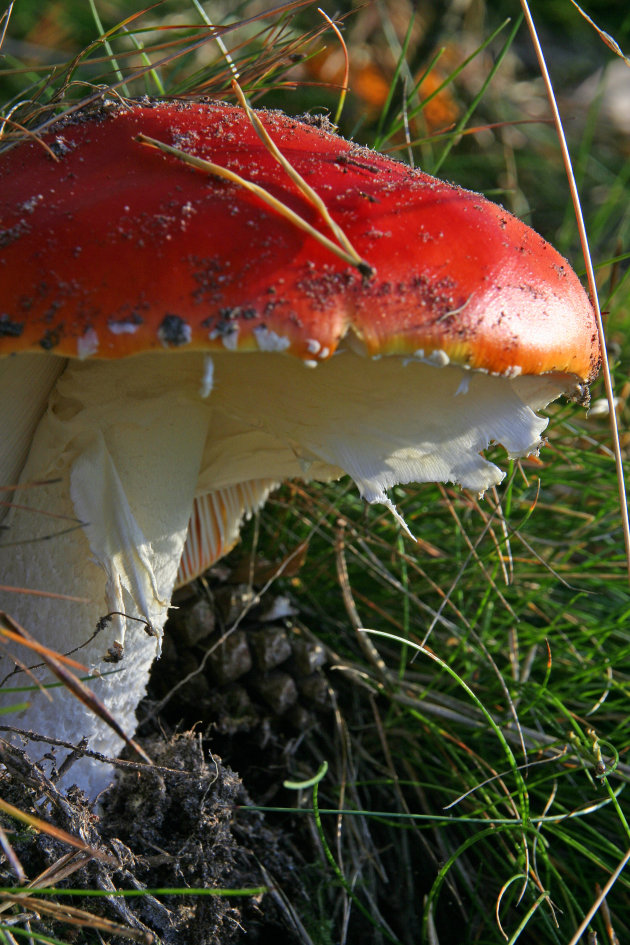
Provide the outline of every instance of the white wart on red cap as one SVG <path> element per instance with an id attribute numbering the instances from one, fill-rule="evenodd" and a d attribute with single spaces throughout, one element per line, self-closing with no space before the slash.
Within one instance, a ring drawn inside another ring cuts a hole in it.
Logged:
<path id="1" fill-rule="evenodd" d="M 140 133 L 235 171 L 268 191 L 324 233 L 316 212 L 263 145 L 242 109 L 201 103 L 145 102 L 111 105 L 71 115 L 45 137 L 57 161 L 36 141 L 25 142 L 0 156 L 0 357 L 0 396 L 18 406 L 0 421 L 0 473 L 3 482 L 56 480 L 28 493 L 33 508 L 77 517 L 83 525 L 52 541 L 13 546 L 0 554 L 6 583 L 91 598 L 91 605 L 8 597 L 1 603 L 45 642 L 65 651 L 90 638 L 99 617 L 112 610 L 147 619 L 160 632 L 177 575 L 185 579 L 235 541 L 241 519 L 263 501 L 272 485 L 289 477 L 329 479 L 350 473 L 366 500 L 384 502 L 392 485 L 416 481 L 453 481 L 480 492 L 501 480 L 503 473 L 480 454 L 495 441 L 516 457 L 537 449 L 546 423 L 535 411 L 563 393 L 576 396 L 598 371 L 599 351 L 592 308 L 570 265 L 537 234 L 493 203 L 341 139 L 318 126 L 273 113 L 258 113 L 275 142 L 328 208 L 374 274 L 367 278 L 237 184 L 207 175 L 138 142 Z M 156 644 L 130 623 L 120 675 L 99 682 L 100 694 L 130 730 Z M 61 737 L 89 736 L 95 749 L 111 752 L 114 740 L 77 707 L 53 726 Z M 44 515 L 14 511 L 6 521 L 11 542 L 42 537 L 52 529 Z M 119 618 L 80 653 L 99 668 L 114 636 L 123 638 L 126 620 Z M 35 696 L 28 723 L 42 729 L 50 709 Z M 88 770 L 84 784 L 98 785 L 99 776 Z M 193 499 L 196 511 L 185 549 Z"/>

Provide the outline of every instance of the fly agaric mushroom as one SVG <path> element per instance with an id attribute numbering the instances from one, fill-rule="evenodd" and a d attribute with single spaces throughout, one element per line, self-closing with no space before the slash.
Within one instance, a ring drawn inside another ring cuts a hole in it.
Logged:
<path id="1" fill-rule="evenodd" d="M 257 184 L 321 234 L 330 234 L 315 208 L 270 152 L 242 108 L 180 101 L 103 104 L 60 120 L 41 141 L 31 139 L 7 151 L 0 159 L 0 397 L 12 408 L 0 431 L 0 484 L 34 483 L 5 518 L 0 564 L 4 584 L 90 599 L 89 603 L 5 593 L 1 606 L 44 643 L 102 670 L 107 652 L 125 641 L 117 673 L 90 683 L 125 729 L 132 731 L 175 582 L 220 555 L 236 538 L 242 517 L 263 502 L 273 485 L 289 477 L 329 480 L 348 472 L 367 501 L 388 503 L 387 490 L 399 483 L 448 480 L 480 493 L 502 479 L 503 472 L 481 454 L 490 443 L 501 443 L 511 457 L 537 451 L 547 421 L 535 412 L 562 394 L 578 398 L 598 369 L 599 349 L 592 307 L 567 262 L 536 233 L 488 200 L 359 147 L 318 126 L 271 112 L 258 113 L 268 133 L 291 164 L 318 194 L 368 267 L 357 270 L 250 190 L 187 164 L 186 154 L 213 162 Z M 22 721 L 27 727 L 68 739 L 90 738 L 90 748 L 112 754 L 120 741 L 63 689 L 56 688 L 52 704 L 35 692 Z M 91 792 L 111 777 L 84 760 L 70 774 Z M 141 134 L 178 150 L 167 156 L 137 140 Z M 52 512 L 81 524 L 68 530 L 46 514 Z M 118 614 L 95 636 L 100 617 Z"/>

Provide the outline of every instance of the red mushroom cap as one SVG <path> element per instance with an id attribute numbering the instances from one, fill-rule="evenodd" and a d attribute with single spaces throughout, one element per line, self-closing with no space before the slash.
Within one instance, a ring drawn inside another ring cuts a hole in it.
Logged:
<path id="1" fill-rule="evenodd" d="M 596 374 L 600 354 L 593 312 L 582 287 L 565 259 L 531 229 L 488 200 L 353 144 L 320 127 L 273 112 L 257 113 L 279 148 L 320 197 L 374 274 L 368 279 L 242 187 L 199 171 L 136 140 L 141 133 L 230 169 L 267 190 L 328 236 L 324 223 L 262 143 L 245 112 L 239 107 L 173 101 L 115 104 L 72 115 L 57 124 L 45 139 L 58 161 L 33 139 L 14 148 L 0 158 L 0 355 L 18 351 L 52 350 L 59 355 L 110 358 L 173 347 L 284 350 L 305 360 L 326 359 L 351 329 L 370 355 L 440 351 L 459 364 L 499 374 L 565 372 L 586 383 Z"/>

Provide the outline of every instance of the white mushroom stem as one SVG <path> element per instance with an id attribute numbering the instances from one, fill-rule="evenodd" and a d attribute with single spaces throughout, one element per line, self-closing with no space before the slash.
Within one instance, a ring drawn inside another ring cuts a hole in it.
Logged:
<path id="1" fill-rule="evenodd" d="M 135 709 L 145 690 L 150 666 L 159 650 L 159 641 L 185 539 L 210 414 L 192 384 L 180 392 L 176 371 L 158 378 L 160 360 L 142 366 L 129 362 L 69 363 L 52 394 L 47 412 L 39 425 L 23 474 L 23 480 L 59 480 L 27 491 L 30 511 L 18 511 L 6 519 L 5 541 L 24 542 L 1 550 L 0 563 L 4 583 L 90 599 L 89 604 L 11 594 L 4 595 L 1 606 L 43 643 L 64 653 L 82 647 L 73 656 L 89 667 L 112 675 L 88 683 L 130 735 L 136 727 Z M 86 736 L 92 749 L 111 755 L 120 749 L 120 739 L 62 687 L 50 690 L 51 701 L 39 692 L 28 695 L 32 707 L 11 719 L 14 724 L 75 742 Z M 68 775 L 93 794 L 111 779 L 111 772 L 84 759 Z M 154 627 L 158 637 L 147 635 L 141 623 L 117 617 L 92 640 L 99 619 L 114 610 L 144 619 Z M 124 659 L 118 665 L 103 661 L 115 641 L 123 644 Z M 73 523 L 44 515 L 48 512 L 77 518 L 83 526 L 67 530 Z M 33 742 L 30 751 L 37 758 L 49 748 Z M 28 664 L 39 662 L 20 647 L 19 657 Z M 4 704 L 24 699 L 23 693 L 10 698 L 5 691 Z M 43 670 L 37 674 L 50 682 L 52 676 Z M 3 676 L 10 665 L 3 659 Z M 25 684 L 23 675 L 14 682 Z"/>
<path id="2" fill-rule="evenodd" d="M 365 358 L 348 348 L 312 370 L 288 355 L 265 352 L 215 354 L 211 391 L 207 361 L 202 354 L 178 352 L 147 354 L 116 362 L 70 362 L 58 381 L 36 433 L 21 479 L 59 481 L 29 491 L 30 512 L 17 511 L 7 518 L 4 541 L 23 542 L 0 550 L 3 583 L 89 598 L 89 605 L 5 593 L 0 604 L 42 642 L 65 653 L 80 647 L 75 657 L 95 669 L 114 674 L 89 683 L 130 736 L 135 728 L 135 709 L 144 692 L 177 574 L 194 497 L 252 480 L 331 479 L 349 472 L 367 501 L 388 503 L 387 490 L 399 483 L 452 480 L 479 493 L 502 480 L 503 472 L 480 454 L 490 443 L 501 442 L 511 456 L 522 456 L 537 449 L 546 423 L 535 411 L 574 385 L 567 375 L 497 377 L 447 364 L 442 359 Z M 88 736 L 91 748 L 111 755 L 120 748 L 119 739 L 66 691 L 56 687 L 52 701 L 34 692 L 29 710 L 11 720 L 19 725 L 74 741 Z M 110 773 L 85 760 L 71 770 L 70 777 L 92 794 L 107 783 Z M 150 623 L 158 637 L 149 637 L 140 623 L 119 618 L 94 637 L 98 619 L 115 610 Z M 45 540 L 68 525 L 37 513 L 50 511 L 79 518 L 82 526 Z M 102 660 L 116 640 L 124 644 L 123 660 L 115 666 Z M 45 753 L 35 743 L 32 754 Z"/>
<path id="3" fill-rule="evenodd" d="M 0 359 L 0 404 L 5 406 L 0 412 L 0 485 L 7 486 L 15 484 L 28 454 L 35 429 L 46 407 L 48 396 L 65 365 L 65 359 L 31 354 L 24 355 Z M 0 500 L 9 501 L 14 497 L 9 493 L 0 493 Z M 0 523 L 5 517 L 4 509 L 0 508 Z"/>

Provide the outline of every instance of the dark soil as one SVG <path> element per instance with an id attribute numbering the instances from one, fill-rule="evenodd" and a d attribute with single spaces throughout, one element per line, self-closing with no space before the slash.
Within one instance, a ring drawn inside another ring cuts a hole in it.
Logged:
<path id="1" fill-rule="evenodd" d="M 304 896 L 292 854 L 280 831 L 266 825 L 260 813 L 234 819 L 239 806 L 250 802 L 239 777 L 215 756 L 208 757 L 200 737 L 190 733 L 169 738 L 151 737 L 142 742 L 157 768 L 122 773 L 103 801 L 101 812 L 96 816 L 83 794 L 75 789 L 63 795 L 16 749 L 2 751 L 13 772 L 4 775 L 0 790 L 4 799 L 78 837 L 113 861 L 108 863 L 73 854 L 80 867 L 58 887 L 130 890 L 173 888 L 244 889 L 278 884 L 299 909 Z M 105 938 L 110 945 L 127 943 L 131 930 L 136 931 L 135 941 L 183 945 L 221 945 L 241 941 L 247 932 L 247 942 L 286 945 L 298 941 L 285 910 L 279 911 L 273 894 L 235 897 L 220 896 L 148 895 L 131 898 L 59 899 L 120 924 L 128 933 Z M 13 848 L 29 879 L 67 862 L 68 845 L 48 835 L 25 830 L 11 836 Z M 77 943 L 96 939 L 68 936 L 68 925 L 43 917 L 31 919 L 30 929 Z M 12 885 L 16 879 L 5 866 L 0 869 L 0 884 Z M 43 795 L 49 798 L 43 809 L 37 800 Z M 23 775 L 30 766 L 29 785 Z"/>
<path id="2" fill-rule="evenodd" d="M 316 773 L 324 758 L 331 764 L 326 785 L 322 783 L 321 806 L 384 810 L 397 806 L 390 789 L 367 786 L 383 782 L 374 712 L 379 712 L 376 696 L 328 667 L 341 660 L 315 638 L 283 598 L 259 601 L 246 586 L 218 577 L 211 584 L 205 579 L 180 595 L 165 632 L 162 658 L 156 664 L 146 699 L 140 708 L 137 740 L 156 765 L 120 768 L 115 784 L 102 799 L 97 814 L 76 788 L 63 795 L 23 753 L 0 742 L 0 754 L 7 770 L 0 778 L 0 796 L 80 838 L 109 862 L 74 853 L 67 878 L 56 874 L 46 882 L 59 888 L 117 890 L 206 889 L 224 890 L 267 889 L 250 895 L 172 895 L 157 892 L 131 898 L 58 899 L 119 924 L 99 937 L 32 911 L 31 928 L 65 942 L 116 945 L 131 941 L 169 945 L 298 945 L 333 945 L 335 930 L 343 927 L 349 902 L 329 867 L 311 814 L 290 813 L 295 805 L 312 806 L 312 792 L 286 789 L 285 780 L 302 781 Z M 435 874 L 435 858 L 421 837 L 406 845 L 404 870 L 389 825 L 368 818 L 346 817 L 343 822 L 344 866 L 360 883 L 362 900 L 372 902 L 378 924 L 384 921 L 405 945 L 414 941 L 421 920 L 422 896 Z M 12 834 L 11 842 L 29 880 L 46 870 L 66 868 L 68 845 L 47 835 L 26 830 Z M 346 941 L 385 941 L 354 907 Z M 340 826 L 336 817 L 328 816 L 324 824 L 332 848 Z M 348 775 L 353 752 L 362 753 L 361 774 Z M 0 868 L 0 884 L 14 884 L 15 874 L 6 865 Z M 254 806 L 283 807 L 282 814 L 248 809 Z M 449 928 L 441 942 L 455 945 Z M 353 785 L 354 778 L 365 783 L 359 795 Z"/>
<path id="3" fill-rule="evenodd" d="M 47 880 L 47 884 L 76 889 L 129 890 L 180 888 L 228 890 L 268 888 L 254 895 L 155 895 L 57 900 L 117 922 L 122 932 L 104 935 L 108 945 L 119 945 L 130 940 L 167 945 L 223 945 L 243 941 L 256 945 L 289 945 L 310 940 L 300 921 L 310 908 L 302 879 L 304 862 L 291 843 L 289 817 L 277 822 L 245 807 L 253 803 L 240 778 L 216 753 L 220 743 L 250 772 L 258 796 L 275 794 L 288 771 L 285 754 L 286 732 L 313 717 L 298 703 L 296 663 L 285 628 L 252 621 L 210 660 L 206 674 L 199 673 L 173 694 L 169 691 L 186 675 L 197 670 L 230 613 L 207 607 L 207 598 L 192 594 L 167 628 L 164 646 L 169 658 L 159 662 L 142 710 L 147 720 L 136 737 L 156 767 L 119 768 L 115 784 L 100 800 L 97 814 L 77 788 L 63 794 L 22 751 L 0 741 L 0 755 L 7 769 L 0 777 L 0 795 L 8 802 L 69 832 L 114 861 L 108 863 L 76 854 L 67 881 Z M 67 861 L 68 845 L 46 834 L 27 830 L 11 834 L 11 844 L 29 880 Z M 98 942 L 89 933 L 31 911 L 30 929 L 69 942 Z M 6 864 L 0 867 L 0 885 L 14 885 L 16 876 Z M 311 669 L 302 641 L 297 641 L 294 651 L 303 653 L 301 666 Z M 235 588 L 227 594 L 235 607 L 239 592 Z M 315 647 L 314 665 L 321 664 L 321 648 Z M 4 828 L 12 830 L 15 822 L 3 818 Z M 278 660 L 286 664 L 280 673 Z"/>

